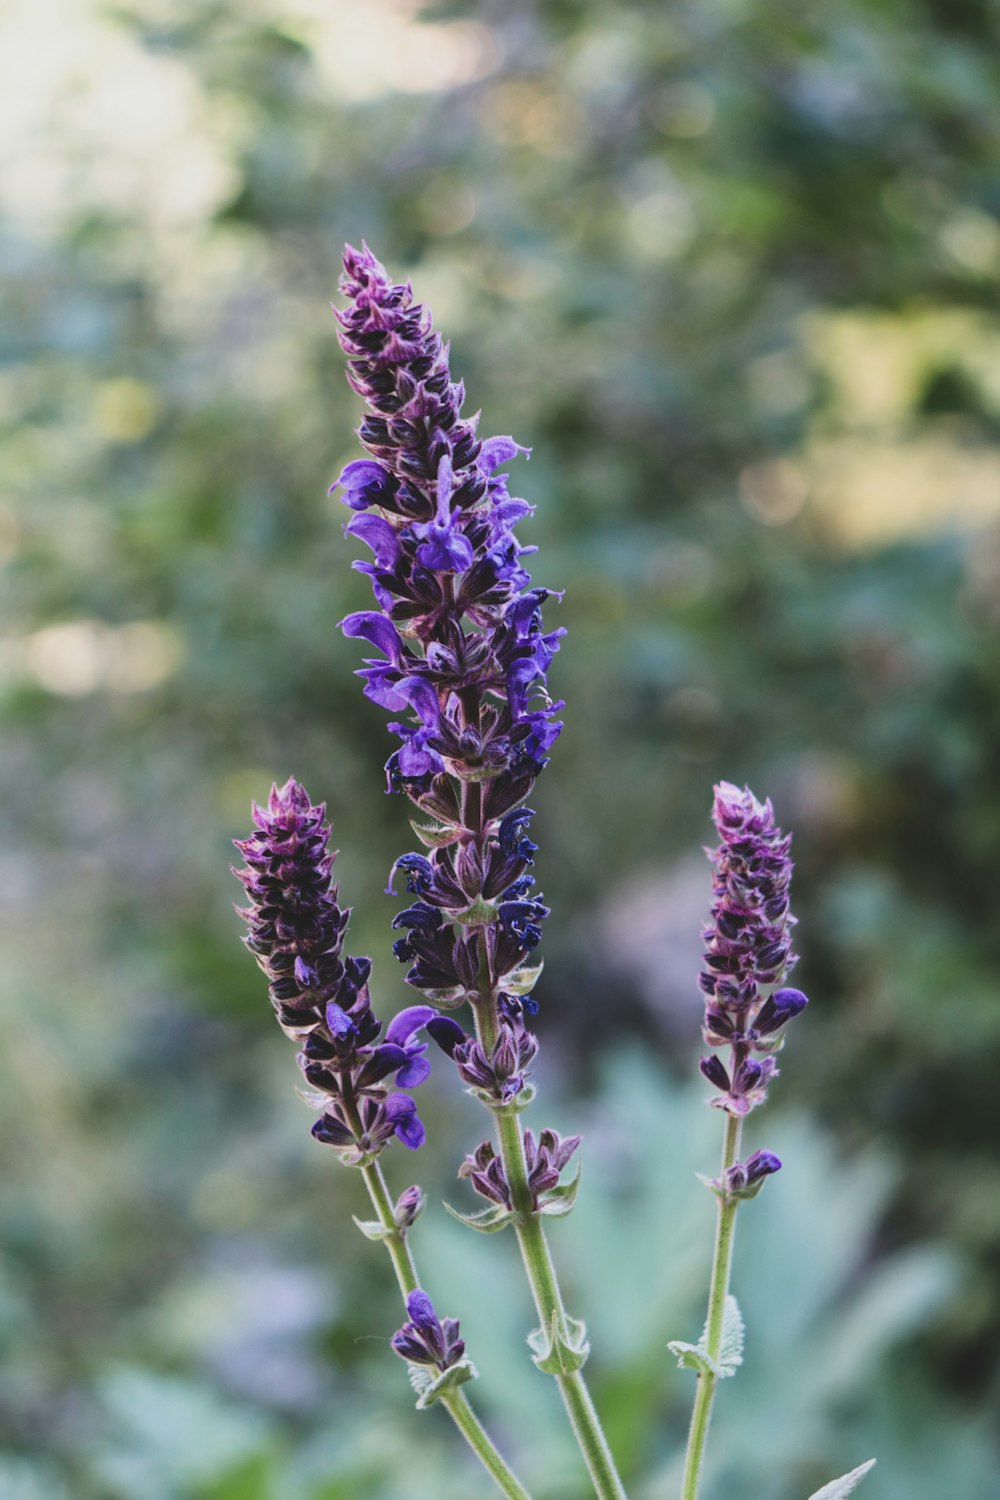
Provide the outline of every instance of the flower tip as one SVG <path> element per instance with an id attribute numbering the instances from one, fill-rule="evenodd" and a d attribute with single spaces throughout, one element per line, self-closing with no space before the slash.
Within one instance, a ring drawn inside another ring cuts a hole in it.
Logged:
<path id="1" fill-rule="evenodd" d="M 438 1321 L 429 1295 L 418 1287 L 407 1296 L 406 1304 L 408 1316 L 419 1328 L 435 1327 Z"/>
<path id="2" fill-rule="evenodd" d="M 777 1011 L 787 1019 L 793 1018 L 801 1013 L 809 1003 L 806 995 L 800 990 L 790 987 L 777 990 L 771 998 Z"/>

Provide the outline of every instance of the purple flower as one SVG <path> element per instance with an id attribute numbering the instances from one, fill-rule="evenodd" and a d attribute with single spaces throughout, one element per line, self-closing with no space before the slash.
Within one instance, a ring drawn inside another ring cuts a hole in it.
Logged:
<path id="1" fill-rule="evenodd" d="M 795 922 L 789 911 L 789 890 L 793 866 L 789 853 L 791 841 L 776 824 L 771 801 L 762 803 L 749 791 L 725 782 L 716 787 L 713 815 L 721 844 L 709 855 L 715 867 L 711 920 L 702 933 L 706 945 L 700 986 L 706 998 L 703 1035 L 709 1047 L 730 1047 L 731 1061 L 728 1069 L 717 1055 L 701 1059 L 701 1072 L 721 1093 L 710 1102 L 736 1115 L 744 1115 L 765 1099 L 769 1080 L 778 1073 L 773 1054 L 782 1044 L 778 1032 L 807 1006 L 806 996 L 796 989 L 779 987 L 796 962 L 790 931 Z"/>
<path id="2" fill-rule="evenodd" d="M 386 503 L 395 492 L 396 484 L 391 474 L 379 464 L 368 460 L 358 460 L 348 464 L 329 490 L 330 495 L 338 488 L 344 488 L 343 502 L 355 510 L 367 510 L 370 506 Z"/>
<path id="3" fill-rule="evenodd" d="M 425 1135 L 412 1098 L 392 1091 L 393 1075 L 397 1087 L 413 1088 L 427 1076 L 426 1045 L 413 1040 L 413 1033 L 437 1012 L 421 1006 L 396 1018 L 380 1042 L 381 1024 L 372 1013 L 367 985 L 370 959 L 343 957 L 342 948 L 350 910 L 339 907 L 324 806 L 313 806 L 305 789 L 291 778 L 282 788 L 272 787 L 266 808 L 254 806 L 255 832 L 235 844 L 247 863 L 234 873 L 245 888 L 249 906 L 236 909 L 250 929 L 244 940 L 267 976 L 272 1003 L 285 1033 L 303 1045 L 297 1062 L 325 1112 L 312 1128 L 315 1138 L 337 1147 L 348 1162 L 355 1163 L 378 1153 L 394 1135 L 413 1149 L 421 1144 Z"/>

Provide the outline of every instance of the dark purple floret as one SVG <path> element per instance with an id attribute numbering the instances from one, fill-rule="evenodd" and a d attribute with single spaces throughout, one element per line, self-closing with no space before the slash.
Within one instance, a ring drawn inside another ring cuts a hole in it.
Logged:
<path id="1" fill-rule="evenodd" d="M 313 1128 L 314 1137 L 337 1148 L 352 1163 L 378 1153 L 394 1135 L 413 1149 L 421 1144 L 425 1135 L 413 1100 L 392 1087 L 413 1088 L 427 1076 L 426 1044 L 414 1040 L 415 1034 L 435 1012 L 431 1007 L 416 1007 L 396 1018 L 381 1041 L 381 1024 L 372 1013 L 367 984 L 370 959 L 343 957 L 342 947 L 350 912 L 338 904 L 338 889 L 332 878 L 334 857 L 329 851 L 330 826 L 325 820 L 325 806 L 313 806 L 305 789 L 292 778 L 281 788 L 272 787 L 266 808 L 254 806 L 255 831 L 248 839 L 235 841 L 247 864 L 235 873 L 245 888 L 249 905 L 237 909 L 250 928 L 244 940 L 267 976 L 272 1003 L 285 1033 L 303 1045 L 297 1061 L 324 1112 Z"/>
<path id="2" fill-rule="evenodd" d="M 424 1291 L 417 1289 L 407 1296 L 408 1322 L 392 1337 L 391 1344 L 395 1352 L 411 1363 L 434 1367 L 441 1373 L 455 1365 L 464 1355 L 465 1346 L 460 1334 L 458 1320 L 447 1318 L 439 1321 L 430 1298 Z"/>
<path id="3" fill-rule="evenodd" d="M 748 1197 L 755 1196 L 762 1186 L 764 1178 L 781 1170 L 782 1162 L 774 1153 L 764 1150 L 758 1150 L 748 1157 L 745 1162 L 737 1162 L 725 1172 L 723 1180 L 714 1184 L 719 1191 L 731 1196 Z"/>
<path id="4" fill-rule="evenodd" d="M 547 1128 L 542 1130 L 537 1140 L 531 1130 L 524 1130 L 523 1137 L 531 1211 L 538 1211 L 545 1208 L 547 1194 L 559 1185 L 561 1173 L 582 1141 L 580 1136 L 561 1137 L 557 1132 Z M 466 1157 L 458 1173 L 459 1178 L 467 1178 L 478 1194 L 496 1205 L 511 1209 L 515 1206 L 502 1163 L 491 1142 L 483 1141 L 474 1153 Z"/>
<path id="5" fill-rule="evenodd" d="M 790 939 L 795 919 L 789 912 L 789 890 L 793 866 L 789 853 L 791 841 L 776 824 L 771 801 L 761 803 L 750 790 L 724 782 L 716 787 L 713 815 L 721 844 L 709 854 L 715 867 L 711 920 L 702 933 L 706 946 L 700 986 L 706 997 L 703 1037 L 710 1047 L 729 1047 L 732 1056 L 728 1067 L 716 1056 L 701 1059 L 701 1073 L 722 1092 L 711 1102 L 735 1115 L 744 1115 L 766 1098 L 767 1084 L 777 1071 L 773 1054 L 781 1045 L 780 1030 L 807 1006 L 803 992 L 779 986 L 797 961 Z"/>

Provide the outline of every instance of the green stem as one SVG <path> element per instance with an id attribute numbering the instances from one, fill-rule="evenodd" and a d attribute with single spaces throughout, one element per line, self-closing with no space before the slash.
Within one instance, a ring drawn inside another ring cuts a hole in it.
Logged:
<path id="1" fill-rule="evenodd" d="M 738 1199 L 719 1197 L 718 1211 L 706 1326 L 706 1351 L 713 1361 L 718 1359 L 721 1349 L 726 1303 L 729 1290 Z M 700 1371 L 697 1378 L 697 1388 L 687 1448 L 681 1500 L 697 1500 L 701 1470 L 718 1377 L 706 1371 Z M 720 1181 L 724 1181 L 726 1172 L 738 1159 L 742 1127 L 742 1118 L 727 1114 Z"/>
<path id="2" fill-rule="evenodd" d="M 516 1477 L 492 1442 L 473 1410 L 463 1390 L 459 1390 L 441 1397 L 441 1401 L 464 1438 L 502 1492 L 512 1500 L 531 1500 L 531 1496 Z M 379 1161 L 375 1160 L 360 1168 L 379 1222 L 388 1232 L 383 1241 L 390 1256 L 404 1300 L 420 1283 L 414 1260 L 407 1241 L 406 1233 L 396 1225 L 392 1202 Z"/>
<path id="3" fill-rule="evenodd" d="M 511 1109 L 497 1109 L 498 1143 L 516 1216 L 513 1223 L 542 1331 L 547 1335 L 554 1327 L 563 1340 L 569 1341 L 567 1318 L 558 1279 L 541 1221 L 534 1206 L 529 1186 L 521 1129 L 517 1112 Z M 628 1500 L 581 1370 L 554 1375 L 580 1449 L 599 1500 Z M 475 1006 L 480 1041 L 489 1056 L 496 1036 L 495 1002 Z M 489 988 L 483 992 L 493 1000 Z"/>
<path id="4" fill-rule="evenodd" d="M 494 1111 L 497 1118 L 499 1149 L 515 1212 L 514 1227 L 544 1337 L 554 1330 L 568 1342 L 567 1319 L 555 1268 L 529 1186 L 522 1134 L 517 1111 L 502 1108 Z M 599 1500 L 628 1500 L 582 1373 L 578 1370 L 555 1377 L 576 1438 Z M 492 969 L 487 931 L 480 928 L 477 990 L 473 1010 L 478 1040 L 489 1057 L 497 1040 L 497 993 Z M 481 854 L 485 843 L 482 783 L 463 780 L 461 791 L 462 823 Z M 482 717 L 480 696 L 477 688 L 468 688 L 463 695 L 462 705 L 465 722 L 479 730 Z"/>

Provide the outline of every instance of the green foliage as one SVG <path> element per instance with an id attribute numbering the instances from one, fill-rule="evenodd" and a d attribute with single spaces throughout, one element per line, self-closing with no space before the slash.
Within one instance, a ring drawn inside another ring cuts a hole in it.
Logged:
<path id="1" fill-rule="evenodd" d="M 844 1500 L 854 1491 L 865 1476 L 874 1466 L 876 1461 L 873 1459 L 859 1466 L 850 1472 L 831 1482 L 811 1496 L 809 1500 Z"/>
<path id="2" fill-rule="evenodd" d="M 714 1359 L 709 1355 L 707 1347 L 708 1331 L 707 1324 L 697 1345 L 673 1340 L 667 1346 L 668 1350 L 677 1356 L 679 1368 L 690 1368 L 700 1373 L 714 1374 L 719 1380 L 735 1375 L 742 1363 L 745 1338 L 745 1325 L 736 1298 L 730 1294 L 726 1297 L 721 1346 L 718 1358 Z"/>

